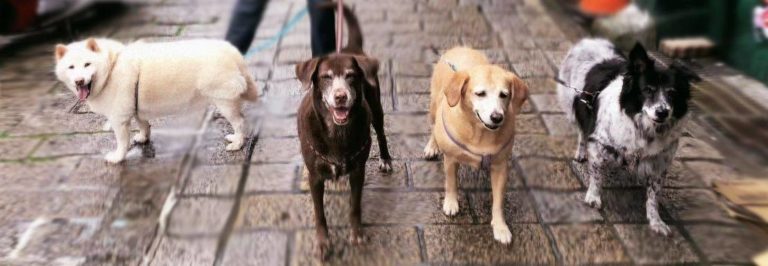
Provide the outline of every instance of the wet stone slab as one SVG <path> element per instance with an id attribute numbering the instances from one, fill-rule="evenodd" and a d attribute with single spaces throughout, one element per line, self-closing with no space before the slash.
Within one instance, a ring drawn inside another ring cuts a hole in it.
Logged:
<path id="1" fill-rule="evenodd" d="M 27 240 L 24 244 L 23 248 L 18 251 L 18 257 L 43 258 L 51 260 L 61 257 L 72 257 L 85 259 L 88 252 L 88 244 L 93 240 L 92 237 L 100 222 L 98 219 L 90 218 L 77 218 L 71 219 L 56 218 L 52 219 L 43 219 L 37 220 L 30 225 L 25 233 Z M 57 243 L 55 246 L 49 243 Z"/>
<path id="2" fill-rule="evenodd" d="M 245 193 L 249 193 L 265 191 L 289 191 L 293 189 L 293 184 L 299 171 L 299 167 L 296 163 L 288 164 L 284 164 L 255 164 L 250 166 L 245 189 Z"/>
<path id="3" fill-rule="evenodd" d="M 578 179 L 571 170 L 569 163 L 564 161 L 536 158 L 523 158 L 518 160 L 524 174 L 527 186 L 533 188 L 562 189 L 580 189 L 582 186 Z"/>
<path id="4" fill-rule="evenodd" d="M 329 257 L 325 263 L 320 262 L 317 256 L 319 252 L 316 243 L 316 235 L 315 230 L 302 230 L 295 233 L 294 248 L 292 253 L 290 265 L 320 265 L 324 264 L 341 265 L 413 265 L 421 263 L 418 235 L 415 227 L 397 226 L 365 226 L 362 231 L 368 241 L 360 245 L 352 245 L 348 242 L 349 228 L 335 228 L 330 230 L 330 238 L 331 244 Z"/>
<path id="5" fill-rule="evenodd" d="M 227 248 L 222 261 L 222 265 L 282 265 L 286 262 L 288 237 L 285 233 L 280 232 L 258 231 L 257 232 L 237 234 L 231 236 L 227 244 Z"/>
<path id="6" fill-rule="evenodd" d="M 80 182 L 69 182 L 73 179 L 79 177 L 79 175 L 69 175 L 78 165 L 79 158 L 59 158 L 61 159 L 47 161 L 18 163 L 14 162 L 0 163 L 0 189 L 5 190 L 36 188 L 47 188 L 58 187 L 65 184 L 75 186 Z M 88 185 L 95 185 L 89 182 Z"/>
<path id="7" fill-rule="evenodd" d="M 212 265 L 215 259 L 216 243 L 217 238 L 189 238 L 163 237 L 157 248 L 156 253 L 148 265 Z"/>
<path id="8" fill-rule="evenodd" d="M 233 199 L 211 198 L 180 198 L 170 215 L 168 226 L 168 233 L 176 236 L 203 235 L 216 235 L 222 231 L 226 222 L 227 218 L 233 207 Z"/>
<path id="9" fill-rule="evenodd" d="M 623 251 L 620 241 L 613 233 L 610 226 L 598 224 L 584 224 L 582 225 L 560 225 L 552 226 L 551 229 L 563 259 L 566 264 L 586 264 L 609 263 L 630 263 L 630 258 Z"/>
<path id="10" fill-rule="evenodd" d="M 736 221 L 729 217 L 722 204 L 717 199 L 715 195 L 712 191 L 700 189 L 667 189 L 662 191 L 662 197 L 661 202 L 672 217 L 678 220 L 687 221 L 703 221 L 727 223 L 735 223 Z"/>
<path id="11" fill-rule="evenodd" d="M 427 188 L 444 189 L 445 179 L 445 174 L 443 165 L 441 161 L 414 161 L 410 163 L 410 174 L 415 188 Z M 465 165 L 460 165 L 458 172 L 458 185 L 459 189 L 478 189 L 491 190 L 490 176 L 484 172 Z M 507 177 L 507 190 L 521 188 L 522 182 L 518 174 L 514 170 L 514 166 L 511 165 Z"/>
<path id="12" fill-rule="evenodd" d="M 238 165 L 200 165 L 193 169 L 183 190 L 183 194 L 204 195 L 234 195 L 241 175 L 242 166 Z"/>
<path id="13" fill-rule="evenodd" d="M 527 192 L 523 191 L 509 191 L 504 194 L 503 208 L 506 222 L 509 224 L 514 223 L 534 223 L 538 222 L 533 205 Z M 490 224 L 492 217 L 492 194 L 487 192 L 474 192 L 469 194 L 471 205 L 474 211 L 476 222 L 480 224 Z"/>
<path id="14" fill-rule="evenodd" d="M 12 139 L 0 139 L 0 160 L 14 160 L 26 158 L 32 151 L 40 142 L 40 139 L 34 138 L 14 138 Z"/>
<path id="15" fill-rule="evenodd" d="M 476 225 L 466 226 L 432 225 L 424 227 L 424 239 L 427 258 L 430 263 L 441 264 L 480 264 L 484 263 L 499 264 L 553 264 L 555 259 L 545 234 L 540 225 L 516 224 L 510 224 L 510 230 L 512 234 L 512 242 L 506 246 L 494 240 L 491 225 Z"/>
<path id="16" fill-rule="evenodd" d="M 759 232 L 755 227 L 733 226 L 709 225 L 703 224 L 701 225 L 688 225 L 684 227 L 688 232 L 695 243 L 710 263 L 745 263 L 752 264 L 751 258 L 760 252 L 764 251 L 768 243 L 765 233 Z"/>
<path id="17" fill-rule="evenodd" d="M 695 263 L 699 261 L 690 244 L 674 226 L 671 235 L 667 237 L 658 234 L 654 232 L 646 225 L 617 225 L 614 226 L 621 240 L 627 248 L 627 251 L 634 262 L 641 264 L 681 263 Z"/>
<path id="18" fill-rule="evenodd" d="M 32 156 L 35 157 L 46 157 L 72 155 L 95 154 L 105 154 L 115 148 L 114 134 L 77 134 L 50 138 L 41 145 Z"/>
<path id="19" fill-rule="evenodd" d="M 101 191 L 95 190 L 72 190 L 70 191 L 47 191 L 43 192 L 29 191 L 9 191 L 0 193 L 0 213 L 5 214 L 0 217 L 0 221 L 5 222 L 9 221 L 30 220 L 41 216 L 66 218 L 85 217 L 96 217 L 105 212 L 114 196 L 115 191 L 107 190 Z"/>
<path id="20" fill-rule="evenodd" d="M 560 192 L 538 191 L 534 190 L 532 192 L 542 218 L 544 223 L 583 222 L 603 221 L 603 217 L 600 213 L 583 202 L 584 196 L 584 192 Z"/>

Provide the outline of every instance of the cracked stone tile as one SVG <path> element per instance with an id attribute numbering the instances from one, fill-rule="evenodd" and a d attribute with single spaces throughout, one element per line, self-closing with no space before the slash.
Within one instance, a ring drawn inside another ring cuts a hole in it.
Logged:
<path id="1" fill-rule="evenodd" d="M 234 201 L 231 199 L 211 198 L 202 197 L 198 198 L 180 198 L 169 217 L 167 232 L 173 235 L 179 236 L 198 235 L 216 235 L 222 232 L 227 219 L 233 207 Z"/>
<path id="2" fill-rule="evenodd" d="M 191 173 L 185 186 L 182 191 L 183 194 L 208 195 L 235 195 L 242 170 L 242 165 L 201 165 L 194 168 Z"/>
<path id="3" fill-rule="evenodd" d="M 413 181 L 413 186 L 417 188 L 437 188 L 444 189 L 445 176 L 442 161 L 414 161 L 410 163 L 410 174 Z M 458 173 L 458 185 L 459 189 L 478 189 L 491 190 L 490 176 L 476 169 L 466 166 L 460 166 Z M 507 190 L 522 188 L 522 183 L 513 166 L 508 170 Z"/>
<path id="4" fill-rule="evenodd" d="M 768 238 L 762 230 L 752 227 L 746 227 L 742 225 L 736 227 L 732 226 L 712 225 L 702 224 L 700 225 L 686 225 L 685 230 L 689 232 L 690 236 L 710 263 L 722 263 L 726 264 L 735 263 L 744 263 L 749 264 L 754 263 L 751 259 L 757 254 L 764 251 L 766 246 L 768 246 Z"/>
<path id="5" fill-rule="evenodd" d="M 419 248 L 419 241 L 415 227 L 407 227 L 401 226 L 389 227 L 365 226 L 362 233 L 367 237 L 367 241 L 359 246 L 352 245 L 348 243 L 349 232 L 347 228 L 338 229 L 334 228 L 329 229 L 331 243 L 329 259 L 324 262 L 319 261 L 317 257 L 318 251 L 316 243 L 315 230 L 300 230 L 295 235 L 295 246 L 292 251 L 290 265 L 322 265 L 326 264 L 341 265 L 412 265 L 421 263 Z"/>
<path id="6" fill-rule="evenodd" d="M 288 236 L 284 233 L 280 232 L 258 231 L 259 232 L 238 233 L 231 236 L 227 244 L 226 251 L 222 259 L 222 265 L 281 265 L 285 263 L 288 250 Z"/>
<path id="7" fill-rule="evenodd" d="M 41 141 L 40 139 L 36 138 L 13 138 L 9 139 L 0 139 L 0 160 L 10 160 L 21 159 L 26 158 L 29 154 Z"/>
<path id="8" fill-rule="evenodd" d="M 538 220 L 534 211 L 533 203 L 529 199 L 528 193 L 524 191 L 508 191 L 504 193 L 504 211 L 505 219 L 508 224 L 517 223 L 536 223 Z M 491 220 L 492 197 L 490 192 L 475 192 L 469 194 L 471 203 L 478 223 L 483 224 L 490 224 Z"/>
<path id="9" fill-rule="evenodd" d="M 563 161 L 535 158 L 522 158 L 518 160 L 526 179 L 526 183 L 528 187 L 536 188 L 559 189 L 580 189 L 582 186 L 578 179 L 571 170 L 569 163 Z"/>
<path id="10" fill-rule="evenodd" d="M 184 238 L 170 237 L 166 236 L 161 241 L 156 251 L 155 255 L 149 263 L 149 265 L 213 265 L 215 258 L 217 237 L 195 238 Z"/>

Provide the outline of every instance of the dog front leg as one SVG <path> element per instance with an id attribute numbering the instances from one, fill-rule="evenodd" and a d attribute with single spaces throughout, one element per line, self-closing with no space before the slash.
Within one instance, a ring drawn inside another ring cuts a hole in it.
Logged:
<path id="1" fill-rule="evenodd" d="M 459 210 L 458 199 L 457 176 L 458 166 L 458 162 L 451 158 L 446 156 L 444 159 L 445 185 L 445 196 L 443 204 L 443 210 L 446 215 L 451 216 L 457 214 Z"/>
<path id="2" fill-rule="evenodd" d="M 671 231 L 670 227 L 661 219 L 659 212 L 659 207 L 658 200 L 661 194 L 663 177 L 666 175 L 666 164 L 658 160 L 642 160 L 638 166 L 638 173 L 646 182 L 647 189 L 646 194 L 646 215 L 650 226 L 653 231 L 664 236 L 668 236 Z"/>
<path id="3" fill-rule="evenodd" d="M 601 149 L 600 144 L 594 144 L 589 146 L 590 149 L 589 154 L 589 164 L 587 174 L 589 180 L 588 189 L 586 193 L 584 201 L 589 205 L 594 208 L 600 209 L 602 207 L 601 196 L 602 184 L 605 177 L 608 173 L 609 163 L 605 157 L 610 155 L 596 151 L 596 149 Z"/>
<path id="4" fill-rule="evenodd" d="M 505 221 L 503 206 L 509 165 L 505 159 L 502 163 L 494 164 L 491 168 L 492 202 L 492 217 L 491 224 L 493 231 L 494 238 L 498 241 L 504 244 L 510 243 L 511 239 L 511 233 Z"/>
<path id="5" fill-rule="evenodd" d="M 391 156 L 388 149 L 388 145 L 386 137 L 384 130 L 384 115 L 380 97 L 369 96 L 369 98 L 375 98 L 368 101 L 371 108 L 372 116 L 372 124 L 376 133 L 378 144 L 380 151 L 380 161 L 379 170 L 383 172 L 391 172 L 392 168 L 391 161 Z"/>
<path id="6" fill-rule="evenodd" d="M 349 178 L 350 192 L 351 190 L 350 199 L 350 207 L 351 205 L 350 215 L 351 233 L 348 241 L 352 244 L 359 244 L 364 243 L 365 239 L 362 233 L 361 212 L 361 204 L 363 187 L 365 176 L 365 163 L 363 163 L 351 171 Z"/>
<path id="7" fill-rule="evenodd" d="M 129 131 L 130 119 L 110 119 L 110 123 L 112 126 L 115 136 L 117 145 L 116 150 L 108 153 L 105 158 L 108 162 L 113 163 L 118 163 L 125 159 L 129 146 Z"/>
<path id="8" fill-rule="evenodd" d="M 587 161 L 587 141 L 585 136 L 580 131 L 578 138 L 578 142 L 577 149 L 576 153 L 573 160 L 579 163 L 582 163 Z"/>
<path id="9" fill-rule="evenodd" d="M 310 171 L 309 175 L 310 189 L 314 207 L 315 216 L 316 236 L 318 245 L 319 253 L 318 255 L 321 260 L 325 258 L 329 247 L 329 239 L 326 219 L 324 211 L 324 200 L 323 202 L 325 188 L 324 179 L 314 171 Z"/>
<path id="10" fill-rule="evenodd" d="M 440 152 L 437 144 L 435 138 L 434 133 L 432 133 L 429 138 L 429 140 L 424 149 L 424 158 L 428 160 L 433 160 L 437 158 Z M 434 129 L 433 127 L 433 131 L 437 129 Z"/>

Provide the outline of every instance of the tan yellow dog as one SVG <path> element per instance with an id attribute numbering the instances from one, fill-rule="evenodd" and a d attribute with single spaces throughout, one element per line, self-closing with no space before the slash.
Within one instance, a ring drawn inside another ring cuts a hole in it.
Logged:
<path id="1" fill-rule="evenodd" d="M 494 238 L 504 244 L 511 242 L 511 233 L 505 221 L 503 210 L 503 201 L 515 131 L 515 117 L 528 96 L 528 89 L 524 82 L 514 74 L 498 66 L 490 64 L 485 55 L 478 51 L 464 47 L 456 47 L 447 51 L 435 65 L 431 82 L 430 120 L 433 125 L 432 135 L 424 150 L 426 158 L 436 158 L 439 153 L 444 153 L 445 188 L 446 193 L 442 208 L 446 215 L 452 216 L 458 212 L 457 170 L 460 163 L 490 171 L 492 191 L 492 218 L 491 222 Z"/>

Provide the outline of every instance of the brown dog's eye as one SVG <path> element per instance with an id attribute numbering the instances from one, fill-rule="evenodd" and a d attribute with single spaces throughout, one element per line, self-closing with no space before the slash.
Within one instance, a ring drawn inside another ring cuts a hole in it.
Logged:
<path id="1" fill-rule="evenodd" d="M 70 69 L 74 69 L 74 65 L 70 65 L 69 68 Z"/>
<path id="2" fill-rule="evenodd" d="M 84 67 L 87 67 L 91 65 L 91 63 L 85 63 Z"/>
<path id="3" fill-rule="evenodd" d="M 486 92 L 484 91 L 478 91 L 480 92 L 475 92 L 475 95 L 479 97 L 483 97 L 486 96 Z"/>
<path id="4" fill-rule="evenodd" d="M 505 92 L 501 92 L 499 96 L 499 97 L 503 99 L 508 97 L 509 95 L 509 94 Z"/>
<path id="5" fill-rule="evenodd" d="M 331 75 L 323 74 L 325 75 L 321 75 L 320 78 L 323 80 L 328 80 L 332 79 L 332 76 Z"/>

